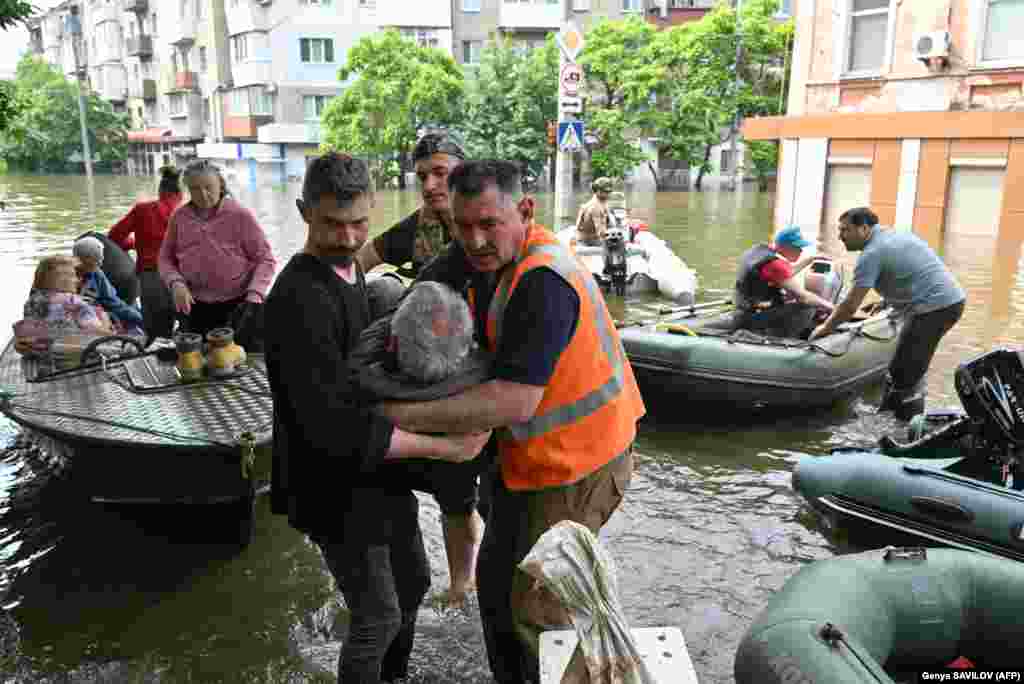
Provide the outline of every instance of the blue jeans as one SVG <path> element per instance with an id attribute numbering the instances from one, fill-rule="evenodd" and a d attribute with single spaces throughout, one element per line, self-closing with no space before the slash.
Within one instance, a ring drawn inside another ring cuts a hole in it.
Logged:
<path id="1" fill-rule="evenodd" d="M 417 611 L 430 586 L 429 562 L 415 515 L 407 534 L 393 534 L 390 539 L 363 540 L 358 538 L 336 539 L 314 538 L 343 596 L 351 615 L 350 628 L 339 657 L 338 680 L 344 684 L 378 684 L 405 677 L 413 644 Z"/>

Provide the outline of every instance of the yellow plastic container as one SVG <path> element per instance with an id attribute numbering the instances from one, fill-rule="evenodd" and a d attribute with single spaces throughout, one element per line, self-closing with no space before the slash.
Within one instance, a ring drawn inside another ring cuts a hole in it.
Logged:
<path id="1" fill-rule="evenodd" d="M 190 382 L 201 379 L 203 375 L 204 361 L 202 353 L 202 338 L 199 334 L 191 333 L 179 333 L 174 339 L 178 354 L 177 367 L 182 380 L 186 382 Z"/>
<path id="2" fill-rule="evenodd" d="M 246 352 L 242 347 L 234 342 L 234 330 L 228 327 L 211 330 L 207 335 L 208 350 L 207 357 L 207 371 L 212 377 L 232 375 L 239 365 L 246 361 Z"/>

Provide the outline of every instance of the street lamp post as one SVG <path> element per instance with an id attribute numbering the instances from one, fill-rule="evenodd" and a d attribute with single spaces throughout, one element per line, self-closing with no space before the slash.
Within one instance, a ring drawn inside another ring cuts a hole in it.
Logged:
<path id="1" fill-rule="evenodd" d="M 86 116 L 84 70 L 80 64 L 80 51 L 84 49 L 81 23 L 78 6 L 72 5 L 66 21 L 66 32 L 72 36 L 72 50 L 74 58 L 75 74 L 79 84 L 78 104 L 81 132 L 83 156 L 87 178 L 91 187 L 93 175 L 92 162 L 92 156 L 89 144 L 87 122 Z"/>

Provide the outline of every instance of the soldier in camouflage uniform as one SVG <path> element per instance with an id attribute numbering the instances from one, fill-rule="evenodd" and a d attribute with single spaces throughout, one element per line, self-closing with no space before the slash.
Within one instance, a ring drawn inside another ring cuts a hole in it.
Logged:
<path id="1" fill-rule="evenodd" d="M 403 274 L 415 277 L 422 266 L 438 255 L 451 240 L 450 233 L 452 223 L 447 181 L 449 172 L 465 158 L 463 149 L 450 133 L 427 133 L 418 142 L 413 152 L 413 161 L 423 196 L 423 206 L 362 247 L 356 256 L 366 273 L 383 262 L 399 267 Z"/>

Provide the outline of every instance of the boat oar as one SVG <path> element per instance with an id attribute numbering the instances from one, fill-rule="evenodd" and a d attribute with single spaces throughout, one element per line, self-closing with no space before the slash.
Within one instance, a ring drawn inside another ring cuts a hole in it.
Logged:
<path id="1" fill-rule="evenodd" d="M 724 299 L 687 306 L 679 307 L 668 307 L 659 309 L 658 313 L 661 315 L 666 315 L 680 313 L 695 313 L 699 311 L 732 304 L 732 299 Z"/>

